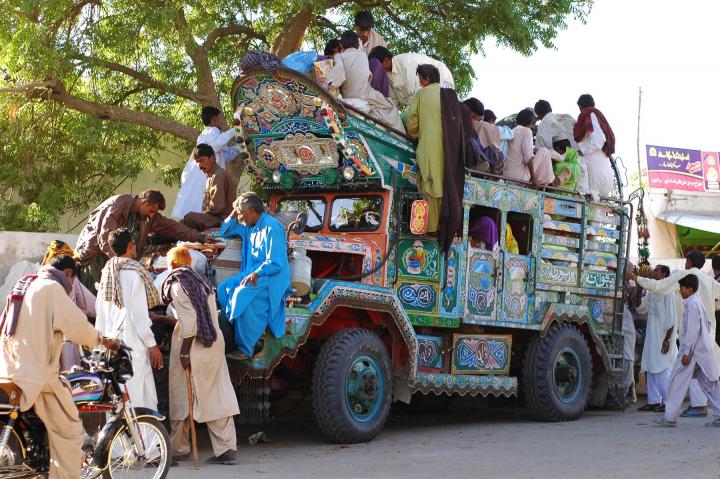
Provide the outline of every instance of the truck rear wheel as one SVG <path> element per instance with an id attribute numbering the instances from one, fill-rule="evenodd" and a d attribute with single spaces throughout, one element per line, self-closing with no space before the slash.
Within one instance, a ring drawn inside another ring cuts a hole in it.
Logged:
<path id="1" fill-rule="evenodd" d="M 388 352 L 379 337 L 370 331 L 364 329 L 354 328 L 339 331 L 324 344 L 318 356 L 314 367 L 312 381 L 313 409 L 315 418 L 320 430 L 330 441 L 343 444 L 368 442 L 377 436 L 387 420 L 393 395 L 392 372 Z"/>
<path id="2" fill-rule="evenodd" d="M 527 349 L 523 366 L 523 388 L 527 405 L 534 416 L 542 421 L 567 421 L 579 419 L 586 406 L 590 391 L 592 367 L 591 357 L 588 345 L 583 335 L 575 326 L 568 324 L 558 324 L 551 327 L 545 337 L 537 336 L 530 341 Z"/>

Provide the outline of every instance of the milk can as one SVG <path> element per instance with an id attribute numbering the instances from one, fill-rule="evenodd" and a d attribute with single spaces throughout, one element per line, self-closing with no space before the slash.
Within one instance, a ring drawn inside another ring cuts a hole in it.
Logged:
<path id="1" fill-rule="evenodd" d="M 242 238 L 227 238 L 224 251 L 218 257 L 214 259 L 213 263 L 215 270 L 215 287 L 223 281 L 236 275 L 240 272 L 241 266 Z"/>
<path id="2" fill-rule="evenodd" d="M 305 296 L 310 293 L 311 285 L 311 279 L 312 261 L 306 254 L 306 250 L 302 248 L 294 248 L 289 260 L 291 271 L 291 285 L 294 290 L 294 296 L 301 297 Z"/>

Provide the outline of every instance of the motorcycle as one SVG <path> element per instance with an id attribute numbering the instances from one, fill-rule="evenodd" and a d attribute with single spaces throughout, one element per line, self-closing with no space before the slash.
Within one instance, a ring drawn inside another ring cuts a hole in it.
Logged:
<path id="1" fill-rule="evenodd" d="M 145 408 L 133 407 L 124 384 L 133 374 L 129 348 L 121 343 L 117 352 L 95 351 L 90 356 L 82 358 L 82 366 L 62 374 L 70 383 L 74 401 L 84 421 L 89 417 L 106 421 L 104 426 L 92 437 L 87 436 L 83 449 L 84 456 L 81 478 L 90 479 L 101 477 L 105 479 L 132 478 L 136 477 L 162 479 L 167 475 L 171 460 L 169 434 L 161 422 L 165 418 L 155 411 Z M 32 410 L 20 411 L 20 389 L 10 381 L 0 381 L 0 475 L 3 479 L 18 478 L 48 471 L 50 458 L 45 427 Z"/>

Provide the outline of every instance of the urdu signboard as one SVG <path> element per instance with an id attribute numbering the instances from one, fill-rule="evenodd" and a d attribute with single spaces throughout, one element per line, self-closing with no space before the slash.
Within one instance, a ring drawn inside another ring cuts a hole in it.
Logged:
<path id="1" fill-rule="evenodd" d="M 720 154 L 716 152 L 711 152 L 653 145 L 646 145 L 647 167 L 649 187 L 699 192 L 720 192 Z"/>

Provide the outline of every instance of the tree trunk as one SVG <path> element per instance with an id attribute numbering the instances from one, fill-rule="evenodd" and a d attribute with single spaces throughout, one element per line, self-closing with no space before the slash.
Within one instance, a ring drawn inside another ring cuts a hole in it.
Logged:
<path id="1" fill-rule="evenodd" d="M 276 39 L 272 47 L 272 53 L 281 58 L 282 58 L 300 49 L 305 33 L 310 24 L 314 18 L 312 6 L 307 4 L 303 9 L 290 19 L 283 24 L 283 32 Z"/>

